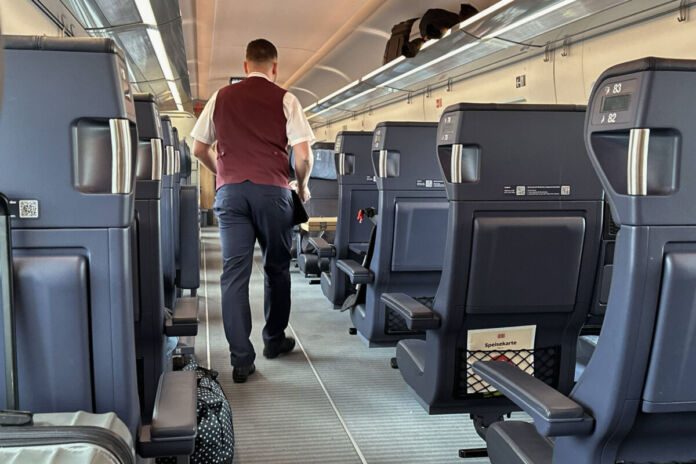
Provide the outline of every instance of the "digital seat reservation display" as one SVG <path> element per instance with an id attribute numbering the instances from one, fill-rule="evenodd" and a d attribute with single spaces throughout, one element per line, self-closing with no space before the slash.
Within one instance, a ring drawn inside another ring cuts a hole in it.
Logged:
<path id="1" fill-rule="evenodd" d="M 604 99 L 601 111 L 602 113 L 615 112 L 620 112 L 628 110 L 630 106 L 631 94 L 624 94 L 620 95 L 607 97 Z"/>

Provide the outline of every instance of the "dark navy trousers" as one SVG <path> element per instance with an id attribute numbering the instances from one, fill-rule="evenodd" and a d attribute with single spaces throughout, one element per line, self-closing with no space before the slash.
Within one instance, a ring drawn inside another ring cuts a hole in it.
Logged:
<path id="1" fill-rule="evenodd" d="M 254 363 L 255 351 L 249 339 L 252 327 L 249 297 L 249 283 L 254 261 L 254 247 L 257 239 L 263 254 L 263 265 L 265 277 L 264 305 L 266 324 L 263 330 L 263 340 L 266 345 L 278 343 L 284 339 L 284 331 L 288 326 L 291 303 L 290 276 L 289 269 L 291 254 L 293 204 L 290 190 L 274 186 L 256 184 L 248 182 L 224 185 L 217 190 L 214 208 L 219 224 L 222 249 L 223 269 L 221 277 L 222 308 L 224 327 L 230 350 L 232 366 L 245 366 Z"/>

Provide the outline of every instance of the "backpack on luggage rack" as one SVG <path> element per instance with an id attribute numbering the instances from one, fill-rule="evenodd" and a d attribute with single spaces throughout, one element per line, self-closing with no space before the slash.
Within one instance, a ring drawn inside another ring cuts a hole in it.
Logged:
<path id="1" fill-rule="evenodd" d="M 461 4 L 459 13 L 437 8 L 428 10 L 421 18 L 414 18 L 398 23 L 392 27 L 391 34 L 386 46 L 382 64 L 386 64 L 402 55 L 408 58 L 416 57 L 425 41 L 432 39 L 440 39 L 447 30 L 478 13 L 477 9 L 469 4 Z M 418 29 L 421 37 L 411 40 L 411 32 L 414 25 L 419 20 Z"/>
<path id="2" fill-rule="evenodd" d="M 17 464 L 64 462 L 62 456 L 69 455 L 73 461 L 88 464 L 135 464 L 135 458 L 132 438 L 128 429 L 113 413 L 93 414 L 87 412 L 36 414 L 18 410 L 17 360 L 14 316 L 15 312 L 14 301 L 12 247 L 10 222 L 17 205 L 0 193 L 0 306 L 2 310 L 3 329 L 3 346 L 5 366 L 6 404 L 6 410 L 0 410 L 0 462 L 10 461 Z M 55 453 L 59 449 L 64 453 Z"/>
<path id="3" fill-rule="evenodd" d="M 423 42 L 421 38 L 409 43 L 412 27 L 418 18 L 413 18 L 394 25 L 391 32 L 391 36 L 387 43 L 384 54 L 383 61 L 383 65 L 397 58 L 402 55 L 409 57 L 415 56 Z"/>
<path id="4" fill-rule="evenodd" d="M 447 10 L 436 8 L 427 10 L 421 19 L 419 25 L 419 29 L 422 39 L 425 41 L 432 39 L 440 39 L 446 31 L 463 21 L 478 13 L 478 10 L 470 4 L 461 4 L 460 13 L 455 13 Z"/>

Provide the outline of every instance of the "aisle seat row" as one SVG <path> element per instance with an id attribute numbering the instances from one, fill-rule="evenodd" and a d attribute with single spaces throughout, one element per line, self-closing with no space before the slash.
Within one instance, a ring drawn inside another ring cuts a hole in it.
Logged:
<path id="1" fill-rule="evenodd" d="M 173 371 L 165 349 L 170 335 L 196 334 L 197 300 L 187 313 L 175 299 L 177 289 L 175 232 L 184 227 L 176 203 L 179 160 L 174 158 L 175 136 L 167 117 L 161 118 L 152 96 L 132 94 L 123 54 L 110 39 L 5 36 L 5 99 L 0 116 L 0 133 L 5 143 L 0 154 L 5 168 L 0 171 L 0 190 L 17 209 L 10 208 L 14 280 L 18 408 L 38 414 L 43 424 L 61 416 L 50 413 L 84 411 L 76 414 L 116 415 L 118 419 L 91 421 L 107 424 L 122 422 L 130 434 L 122 441 L 141 457 L 180 456 L 185 462 L 193 451 L 196 433 L 196 372 Z M 70 432 L 35 427 L 29 423 L 18 428 L 4 427 L 0 440 L 14 433 L 31 432 L 56 445 L 70 440 Z M 197 233 L 179 246 L 180 250 L 199 247 Z M 0 380 L 0 402 L 6 402 L 6 377 Z M 2 447 L 2 453 L 12 453 L 12 448 Z M 48 86 L 44 78 L 48 73 L 52 78 Z"/>
<path id="2" fill-rule="evenodd" d="M 308 185 L 312 198 L 304 205 L 309 217 L 319 219 L 337 217 L 338 192 L 337 175 L 334 157 L 334 143 L 316 142 L 312 146 L 314 157 L 314 164 Z M 321 273 L 327 271 L 329 263 L 327 258 L 320 256 L 316 247 L 312 241 L 314 237 L 331 244 L 334 240 L 335 231 L 328 228 L 316 231 L 308 231 L 298 226 L 295 231 L 296 254 L 295 255 L 298 267 L 305 277 L 314 278 L 319 277 Z M 294 167 L 294 156 L 290 156 L 290 165 Z"/>
<path id="3" fill-rule="evenodd" d="M 348 258 L 362 261 L 368 249 L 373 224 L 364 209 L 377 206 L 378 200 L 373 167 L 369 154 L 372 141 L 372 132 L 354 132 L 344 131 L 338 134 L 334 148 L 336 170 L 338 177 L 338 200 L 337 221 L 334 241 L 330 243 L 320 237 L 310 237 L 310 242 L 314 247 L 318 256 L 329 260 L 328 269 L 321 274 L 321 287 L 324 294 L 336 308 L 341 307 L 350 292 L 350 285 L 346 276 L 337 270 L 337 260 Z"/>
<path id="4" fill-rule="evenodd" d="M 348 154 L 347 141 L 370 137 L 359 133 L 338 133 L 335 153 L 339 177 L 339 214 L 335 244 L 312 240 L 321 255 L 332 259 L 331 272 L 322 277 L 322 289 L 334 308 L 350 309 L 355 330 L 369 346 L 397 345 L 395 364 L 421 405 L 431 414 L 469 413 L 479 434 L 486 439 L 492 464 L 692 462 L 696 458 L 692 347 L 695 276 L 692 267 L 694 202 L 688 199 L 694 184 L 693 138 L 687 127 L 694 118 L 691 86 L 696 85 L 695 62 L 647 59 L 611 68 L 598 80 L 589 106 L 462 104 L 447 107 L 438 123 L 380 123 L 360 154 Z M 367 159 L 376 181 L 378 199 L 354 200 L 346 186 L 354 169 Z M 372 215 L 370 240 L 363 255 L 349 245 L 365 238 L 355 230 L 357 210 Z M 503 420 L 511 411 L 522 409 L 532 417 L 534 424 Z M 461 450 L 462 457 L 484 456 L 487 450 Z"/>

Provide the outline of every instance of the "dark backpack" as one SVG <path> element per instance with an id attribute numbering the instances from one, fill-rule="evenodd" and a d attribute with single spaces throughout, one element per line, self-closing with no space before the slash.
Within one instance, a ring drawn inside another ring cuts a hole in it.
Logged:
<path id="1" fill-rule="evenodd" d="M 461 4 L 460 8 L 459 17 L 459 21 L 461 22 L 466 20 L 475 15 L 479 12 L 477 8 L 472 5 L 468 4 Z"/>
<path id="2" fill-rule="evenodd" d="M 458 14 L 444 9 L 428 9 L 421 20 L 419 27 L 421 35 L 424 40 L 439 39 L 443 36 L 445 32 L 462 21 L 463 21 L 478 13 L 478 10 L 470 4 L 461 4 L 460 11 Z"/>
<path id="3" fill-rule="evenodd" d="M 408 52 L 409 48 L 409 39 L 413 25 L 418 18 L 413 18 L 397 24 L 392 27 L 391 36 L 387 43 L 384 54 L 383 60 L 383 64 L 385 64 Z M 410 56 L 415 56 L 415 52 L 414 54 Z"/>

